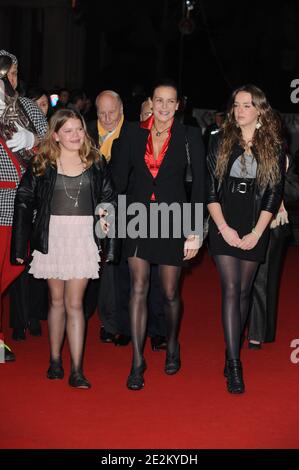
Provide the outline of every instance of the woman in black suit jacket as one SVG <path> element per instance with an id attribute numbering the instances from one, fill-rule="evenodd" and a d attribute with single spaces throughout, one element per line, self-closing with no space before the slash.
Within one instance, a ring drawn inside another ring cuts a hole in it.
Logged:
<path id="1" fill-rule="evenodd" d="M 147 296 L 149 284 L 150 263 L 158 264 L 162 291 L 164 296 L 167 327 L 167 350 L 165 368 L 166 374 L 175 374 L 180 368 L 180 352 L 178 340 L 178 334 L 180 319 L 180 300 L 178 287 L 181 270 L 185 260 L 189 260 L 197 254 L 200 242 L 200 230 L 191 230 L 183 236 L 182 229 L 182 220 L 177 227 L 180 233 L 175 233 L 175 224 L 178 220 L 178 216 L 187 200 L 185 188 L 185 176 L 187 161 L 186 147 L 188 147 L 192 165 L 193 181 L 190 207 L 193 219 L 203 207 L 195 204 L 204 202 L 204 183 L 205 165 L 204 150 L 200 132 L 195 128 L 186 128 L 174 119 L 175 112 L 178 108 L 177 87 L 171 82 L 167 81 L 158 84 L 153 91 L 151 101 L 153 114 L 144 124 L 142 129 L 139 124 L 132 123 L 123 137 L 117 141 L 113 147 L 111 163 L 111 173 L 118 193 L 127 195 L 127 204 L 139 203 L 134 209 L 146 215 L 138 226 L 140 234 L 136 236 L 131 232 L 133 220 L 128 223 L 125 245 L 125 251 L 130 269 L 131 281 L 130 315 L 133 350 L 133 364 L 127 383 L 128 389 L 139 390 L 144 386 L 143 376 L 146 366 L 143 355 L 147 318 Z M 162 233 L 164 218 L 155 224 L 150 218 L 150 211 L 157 208 L 159 203 L 164 203 L 165 208 L 171 209 L 170 205 L 175 203 L 178 213 L 169 219 L 169 236 Z M 151 231 L 156 231 L 155 236 Z"/>

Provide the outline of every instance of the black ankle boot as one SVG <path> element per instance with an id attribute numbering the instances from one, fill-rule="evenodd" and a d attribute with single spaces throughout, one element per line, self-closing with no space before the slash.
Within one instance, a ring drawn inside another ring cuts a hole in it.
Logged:
<path id="1" fill-rule="evenodd" d="M 87 389 L 91 388 L 91 386 L 90 382 L 86 379 L 81 370 L 73 370 L 70 375 L 69 380 L 69 384 L 71 387 L 83 389 Z"/>
<path id="2" fill-rule="evenodd" d="M 39 320 L 34 318 L 30 318 L 29 321 L 29 326 L 28 324 L 29 331 L 31 336 L 41 336 L 42 334 L 42 332 L 40 322 Z"/>
<path id="3" fill-rule="evenodd" d="M 47 372 L 47 378 L 52 380 L 55 379 L 63 379 L 64 377 L 64 371 L 62 365 L 62 360 L 60 359 L 51 359 L 50 362 L 50 366 Z"/>
<path id="4" fill-rule="evenodd" d="M 13 328 L 12 337 L 13 340 L 16 341 L 21 341 L 26 339 L 26 336 L 24 328 Z"/>
<path id="5" fill-rule="evenodd" d="M 144 384 L 144 380 L 143 375 L 146 369 L 146 363 L 144 359 L 143 358 L 141 365 L 137 367 L 132 366 L 130 373 L 127 380 L 127 388 L 131 390 L 139 390 L 143 388 Z"/>
<path id="6" fill-rule="evenodd" d="M 170 353 L 167 351 L 165 364 L 165 368 L 164 369 L 166 374 L 171 375 L 172 375 L 178 372 L 181 366 L 180 353 L 180 346 L 178 342 L 174 353 Z"/>
<path id="7" fill-rule="evenodd" d="M 235 394 L 239 394 L 244 393 L 245 389 L 244 380 L 243 382 L 242 366 L 241 361 L 237 359 L 229 359 L 227 362 L 227 370 L 228 374 L 227 379 L 227 388 L 229 392 Z"/>
<path id="8" fill-rule="evenodd" d="M 224 369 L 223 374 L 224 372 L 224 377 L 228 377 L 228 361 L 227 350 L 225 350 L 225 360 Z"/>

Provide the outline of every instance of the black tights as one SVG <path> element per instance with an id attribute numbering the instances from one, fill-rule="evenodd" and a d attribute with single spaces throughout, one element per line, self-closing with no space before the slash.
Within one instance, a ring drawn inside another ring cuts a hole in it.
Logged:
<path id="1" fill-rule="evenodd" d="M 246 323 L 249 307 L 249 303 L 251 290 L 258 265 L 258 262 L 243 260 L 234 257 L 223 255 L 216 255 L 214 258 L 221 278 L 222 298 L 222 319 L 227 350 L 228 359 L 239 359 L 240 355 L 240 342 Z"/>
<path id="2" fill-rule="evenodd" d="M 137 257 L 129 257 L 128 261 L 131 279 L 131 292 L 129 308 L 133 349 L 133 364 L 135 368 L 141 365 L 146 334 L 148 312 L 147 311 L 147 298 L 149 286 L 150 266 L 149 262 Z M 164 300 L 164 305 L 167 328 L 167 348 L 170 353 L 175 352 L 178 339 L 178 335 L 180 320 L 181 307 L 179 292 L 179 283 L 181 268 L 176 266 L 160 265 L 159 272 L 160 282 Z"/>

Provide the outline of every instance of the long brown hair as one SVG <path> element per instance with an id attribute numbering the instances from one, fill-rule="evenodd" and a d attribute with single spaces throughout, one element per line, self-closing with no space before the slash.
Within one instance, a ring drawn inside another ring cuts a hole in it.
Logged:
<path id="1" fill-rule="evenodd" d="M 86 125 L 82 116 L 74 110 L 68 109 L 61 109 L 54 113 L 49 122 L 49 127 L 47 132 L 43 139 L 39 144 L 38 151 L 32 161 L 33 170 L 36 175 L 40 176 L 44 174 L 47 167 L 50 165 L 57 168 L 57 159 L 59 158 L 61 151 L 59 146 L 54 137 L 54 133 L 57 133 L 64 124 L 71 118 L 80 120 L 80 121 L 85 132 L 84 140 L 82 146 L 79 151 L 79 155 L 86 168 L 89 168 L 95 161 L 99 160 L 100 156 L 98 150 L 94 147 L 91 139 L 86 130 Z"/>
<path id="2" fill-rule="evenodd" d="M 221 181 L 226 173 L 228 162 L 234 145 L 239 144 L 245 148 L 245 143 L 243 139 L 241 130 L 237 124 L 234 115 L 234 104 L 236 95 L 240 92 L 248 92 L 251 96 L 253 105 L 257 110 L 259 115 L 258 119 L 261 127 L 255 130 L 252 141 L 252 152 L 258 163 L 257 180 L 259 186 L 264 187 L 270 184 L 271 187 L 276 184 L 281 179 L 278 160 L 278 155 L 281 151 L 282 145 L 281 126 L 281 122 L 278 116 L 273 110 L 268 102 L 264 92 L 254 85 L 248 84 L 237 89 L 233 92 L 229 102 L 227 115 L 222 127 L 223 131 L 223 138 L 220 145 L 216 168 L 216 177 Z"/>

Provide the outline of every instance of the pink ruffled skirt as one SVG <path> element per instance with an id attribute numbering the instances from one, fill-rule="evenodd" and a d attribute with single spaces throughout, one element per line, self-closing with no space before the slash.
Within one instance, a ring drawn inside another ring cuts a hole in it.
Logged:
<path id="1" fill-rule="evenodd" d="M 44 254 L 36 250 L 33 253 L 33 258 L 29 272 L 36 278 L 69 280 L 72 279 L 84 279 L 82 278 L 94 279 L 99 277 L 99 263 L 100 259 L 99 250 L 95 242 L 93 232 L 93 216 L 57 216 L 53 215 L 50 217 L 49 232 L 49 239 L 48 254 Z"/>

